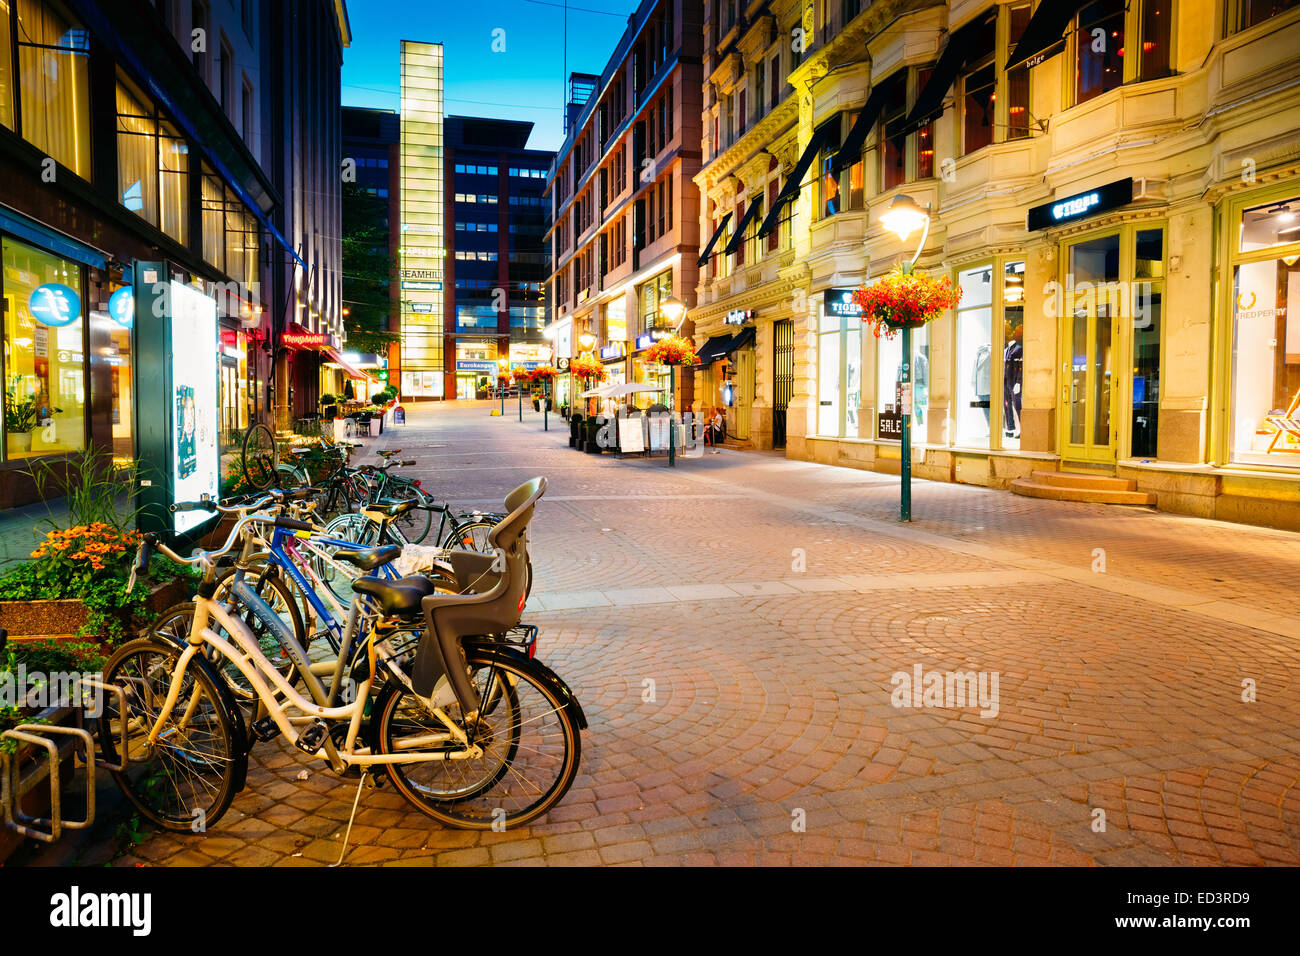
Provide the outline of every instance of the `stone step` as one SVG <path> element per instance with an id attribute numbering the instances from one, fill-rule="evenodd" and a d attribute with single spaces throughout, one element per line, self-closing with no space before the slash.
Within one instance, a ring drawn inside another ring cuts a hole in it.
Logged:
<path id="1" fill-rule="evenodd" d="M 1031 479 L 1037 483 L 1072 488 L 1099 490 L 1136 491 L 1137 482 L 1108 475 L 1053 471 L 1032 471 Z"/>
<path id="2" fill-rule="evenodd" d="M 1089 487 L 1070 487 L 1058 484 L 1048 484 L 1021 478 L 1012 480 L 1009 487 L 1012 492 L 1020 495 L 1051 500 L 1141 506 L 1154 506 L 1156 502 L 1156 494 L 1137 491 Z"/>

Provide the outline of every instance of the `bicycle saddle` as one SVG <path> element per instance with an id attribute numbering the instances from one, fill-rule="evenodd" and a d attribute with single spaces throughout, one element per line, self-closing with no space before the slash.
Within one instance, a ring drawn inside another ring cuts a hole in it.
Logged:
<path id="1" fill-rule="evenodd" d="M 399 500 L 385 499 L 374 503 L 365 507 L 365 511 L 377 513 L 392 518 L 398 517 L 405 514 L 415 508 L 419 503 L 416 498 Z"/>
<path id="2" fill-rule="evenodd" d="M 388 545 L 375 548 L 365 548 L 361 547 L 340 549 L 334 552 L 333 557 L 340 561 L 346 562 L 362 570 L 371 571 L 400 557 L 402 552 L 401 545 Z"/>
<path id="3" fill-rule="evenodd" d="M 420 614 L 422 599 L 434 591 L 434 584 L 425 577 L 413 576 L 391 581 L 368 577 L 355 580 L 352 585 L 354 591 L 372 596 L 378 600 L 384 615 L 407 617 Z"/>
<path id="4" fill-rule="evenodd" d="M 400 454 L 401 450 L 400 448 L 398 449 L 391 449 L 379 450 L 375 453 L 380 457 L 387 458 Z"/>

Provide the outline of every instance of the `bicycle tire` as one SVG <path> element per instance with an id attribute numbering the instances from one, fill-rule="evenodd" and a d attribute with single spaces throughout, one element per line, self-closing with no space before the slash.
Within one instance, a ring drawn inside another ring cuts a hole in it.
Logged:
<path id="1" fill-rule="evenodd" d="M 461 548 L 485 553 L 490 550 L 487 536 L 494 526 L 492 522 L 480 519 L 476 519 L 457 524 L 446 535 L 440 546 L 445 549 Z"/>
<path id="2" fill-rule="evenodd" d="M 394 520 L 409 543 L 416 544 L 423 542 L 429 534 L 432 526 L 432 509 L 427 495 L 418 487 L 402 482 L 389 489 L 389 497 L 398 500 L 407 500 L 413 498 L 417 501 L 417 507 Z"/>
<path id="3" fill-rule="evenodd" d="M 358 513 L 339 515 L 325 526 L 325 536 L 352 542 L 359 547 L 375 547 L 378 536 L 378 524 Z M 345 606 L 350 603 L 354 595 L 352 588 L 353 577 L 336 570 L 317 556 L 313 560 L 316 573 L 334 596 Z M 330 555 L 339 548 L 319 543 L 320 549 Z"/>
<path id="4" fill-rule="evenodd" d="M 268 426 L 259 423 L 252 426 L 246 431 L 241 446 L 241 458 L 245 478 L 256 490 L 267 490 L 275 480 L 279 466 L 278 451 L 274 435 Z"/>
<path id="5" fill-rule="evenodd" d="M 111 772 L 117 784 L 140 813 L 161 828 L 176 832 L 203 832 L 222 817 L 242 784 L 246 771 L 248 750 L 244 725 L 224 679 L 218 676 L 202 654 L 192 657 L 185 675 L 192 697 L 186 701 L 184 685 L 168 726 L 159 737 L 169 740 L 148 744 L 146 739 L 169 688 L 176 663 L 183 648 L 159 637 L 147 636 L 131 640 L 117 649 L 103 668 L 103 682 L 124 688 L 127 714 L 118 713 L 118 696 L 107 695 L 99 721 L 101 754 L 107 762 L 118 763 L 123 724 L 127 730 L 127 748 L 131 761 L 124 770 Z M 181 727 L 173 720 L 188 713 L 187 726 Z"/>
<path id="6" fill-rule="evenodd" d="M 456 828 L 483 830 L 523 825 L 545 814 L 564 797 L 577 774 L 581 759 L 581 734 L 566 699 L 561 699 L 543 664 L 488 648 L 470 648 L 465 659 L 482 702 L 474 734 L 486 751 L 479 760 L 445 760 L 384 766 L 395 788 L 412 806 L 442 823 Z M 373 753 L 390 754 L 418 749 L 400 744 L 400 735 L 410 732 L 420 737 L 439 732 L 443 725 L 426 712 L 399 681 L 388 681 L 375 703 L 371 725 Z M 444 709 L 444 713 L 465 727 L 458 704 Z M 536 765 L 539 782 L 531 783 L 524 773 Z M 493 692 L 493 681 L 504 681 L 511 690 Z M 554 731 L 547 731 L 540 721 L 553 717 Z M 449 780 L 441 782 L 438 777 L 440 769 Z M 532 802 L 510 809 L 519 800 Z"/>

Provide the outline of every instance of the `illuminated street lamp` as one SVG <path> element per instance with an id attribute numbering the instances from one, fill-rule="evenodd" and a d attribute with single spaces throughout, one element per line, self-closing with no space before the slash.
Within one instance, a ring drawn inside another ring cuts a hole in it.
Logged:
<path id="1" fill-rule="evenodd" d="M 671 296 L 659 303 L 659 313 L 663 324 L 657 325 L 651 334 L 658 340 L 678 333 L 685 320 L 688 309 L 686 302 Z M 669 364 L 670 375 L 669 400 L 669 426 L 668 461 L 670 467 L 675 467 L 675 448 L 673 418 L 673 411 L 675 407 L 675 365 Z"/>
<path id="2" fill-rule="evenodd" d="M 596 343 L 596 336 L 589 331 L 584 331 L 578 335 L 578 342 L 580 347 L 584 353 L 588 353 L 592 351 Z"/>
<path id="3" fill-rule="evenodd" d="M 500 413 L 504 417 L 504 397 L 505 387 L 500 376 L 506 374 L 509 368 L 509 361 L 508 357 L 500 357 L 497 362 L 500 371 L 497 384 L 500 401 Z"/>
<path id="4" fill-rule="evenodd" d="M 912 328 L 906 325 L 902 329 L 902 357 L 901 368 L 902 406 L 900 410 L 901 424 L 901 465 L 900 520 L 911 521 L 911 424 L 913 399 L 912 392 Z M 931 220 L 929 203 L 923 210 L 909 195 L 897 194 L 889 208 L 880 218 L 881 224 L 905 243 L 918 228 L 923 231 L 915 253 L 905 271 L 910 271 L 918 260 L 928 238 Z"/>

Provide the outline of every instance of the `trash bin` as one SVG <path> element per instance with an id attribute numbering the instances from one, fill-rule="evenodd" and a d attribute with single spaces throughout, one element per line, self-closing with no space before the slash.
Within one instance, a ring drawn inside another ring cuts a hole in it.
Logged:
<path id="1" fill-rule="evenodd" d="M 582 428 L 584 419 L 580 413 L 575 412 L 569 420 L 570 428 L 569 447 L 574 448 L 579 447 L 583 440 Z"/>

